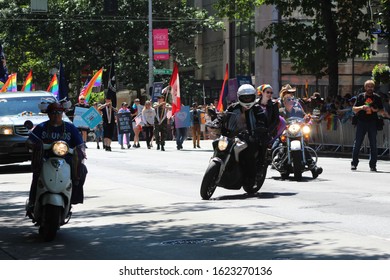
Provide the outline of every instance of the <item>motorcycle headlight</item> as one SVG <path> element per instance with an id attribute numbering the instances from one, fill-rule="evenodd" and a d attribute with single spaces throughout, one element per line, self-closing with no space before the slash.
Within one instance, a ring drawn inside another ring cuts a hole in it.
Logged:
<path id="1" fill-rule="evenodd" d="M 226 137 L 222 137 L 218 142 L 218 149 L 221 151 L 227 150 L 226 149 L 228 145 L 228 142 Z"/>
<path id="2" fill-rule="evenodd" d="M 57 156 L 63 157 L 64 156 L 68 153 L 69 149 L 69 147 L 67 143 L 63 141 L 58 141 L 53 144 L 52 149 L 53 153 Z"/>
<path id="3" fill-rule="evenodd" d="M 293 135 L 295 135 L 299 132 L 301 127 L 300 126 L 299 124 L 291 124 L 288 128 L 288 132 Z"/>
<path id="4" fill-rule="evenodd" d="M 305 134 L 310 134 L 311 130 L 311 128 L 309 126 L 305 125 L 304 127 L 303 125 L 302 132 Z"/>
<path id="5" fill-rule="evenodd" d="M 3 135 L 13 135 L 13 128 L 10 126 L 3 126 L 1 127 L 0 128 L 0 134 Z"/>

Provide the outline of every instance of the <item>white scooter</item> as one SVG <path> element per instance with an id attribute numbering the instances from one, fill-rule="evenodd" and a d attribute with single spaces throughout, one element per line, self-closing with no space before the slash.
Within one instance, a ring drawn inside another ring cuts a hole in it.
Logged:
<path id="1" fill-rule="evenodd" d="M 57 231 L 61 225 L 67 224 L 71 217 L 71 203 L 72 187 L 71 166 L 66 162 L 65 157 L 68 154 L 73 154 L 73 149 L 71 149 L 65 141 L 56 141 L 51 144 L 43 144 L 43 149 L 42 158 L 43 162 L 37 184 L 36 196 L 34 205 L 34 209 L 30 216 L 35 225 L 39 227 L 39 232 L 45 241 L 52 241 L 56 236 Z M 31 130 L 33 125 L 31 121 L 26 121 L 25 126 Z M 27 201 L 26 207 L 29 205 Z"/>

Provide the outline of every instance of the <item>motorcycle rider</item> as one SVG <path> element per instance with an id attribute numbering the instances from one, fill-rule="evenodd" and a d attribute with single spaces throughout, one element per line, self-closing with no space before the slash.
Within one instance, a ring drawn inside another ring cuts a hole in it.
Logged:
<path id="1" fill-rule="evenodd" d="M 49 120 L 37 125 L 33 130 L 26 143 L 27 147 L 31 148 L 33 151 L 31 166 L 32 166 L 33 176 L 30 190 L 26 216 L 30 217 L 33 211 L 36 195 L 36 189 L 42 165 L 43 153 L 43 144 L 49 144 L 59 140 L 65 141 L 74 151 L 73 155 L 69 154 L 65 157 L 66 161 L 72 166 L 72 177 L 73 187 L 71 201 L 72 204 L 83 203 L 83 185 L 85 181 L 87 170 L 82 161 L 86 157 L 85 150 L 85 146 L 82 138 L 77 128 L 71 123 L 63 121 L 62 117 L 65 109 L 70 107 L 70 101 L 66 102 L 56 102 L 48 104 L 47 108 L 43 108 L 47 105 L 39 104 L 44 106 L 41 111 L 48 114 Z"/>
<path id="2" fill-rule="evenodd" d="M 286 120 L 291 117 L 296 117 L 303 118 L 306 122 L 310 121 L 310 115 L 306 114 L 302 106 L 299 101 L 300 100 L 295 99 L 294 95 L 296 91 L 296 88 L 293 88 L 291 85 L 287 84 L 282 87 L 279 94 L 281 103 L 280 115 L 286 119 Z M 305 153 L 306 158 L 306 162 L 307 162 L 310 170 L 314 170 L 318 175 L 322 173 L 323 169 L 312 164 L 313 160 L 309 152 Z M 281 140 L 276 140 L 273 145 L 273 149 L 277 147 Z"/>
<path id="3" fill-rule="evenodd" d="M 237 92 L 237 96 L 238 102 L 231 104 L 226 111 L 218 115 L 217 119 L 212 122 L 218 127 L 220 126 L 221 134 L 230 138 L 237 136 L 247 142 L 248 146 L 240 155 L 240 159 L 239 159 L 243 174 L 244 181 L 244 185 L 251 186 L 255 184 L 256 174 L 259 169 L 266 168 L 266 159 L 265 155 L 268 141 L 270 140 L 270 132 L 268 126 L 268 122 L 266 113 L 258 103 L 256 99 L 257 91 L 251 84 L 245 84 L 240 86 Z"/>

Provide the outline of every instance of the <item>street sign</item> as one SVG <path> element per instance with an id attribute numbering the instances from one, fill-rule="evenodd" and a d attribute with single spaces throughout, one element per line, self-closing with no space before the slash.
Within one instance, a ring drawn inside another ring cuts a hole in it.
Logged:
<path id="1" fill-rule="evenodd" d="M 172 69 L 154 69 L 154 75 L 171 75 L 172 73 Z"/>

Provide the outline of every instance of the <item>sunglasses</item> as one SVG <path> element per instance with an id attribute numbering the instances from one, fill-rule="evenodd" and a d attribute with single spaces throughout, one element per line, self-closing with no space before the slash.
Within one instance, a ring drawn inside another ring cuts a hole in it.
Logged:
<path id="1" fill-rule="evenodd" d="M 266 94 L 273 94 L 273 92 L 271 91 L 265 91 Z"/>
<path id="2" fill-rule="evenodd" d="M 295 99 L 293 98 L 286 98 L 285 100 L 288 102 L 293 101 Z"/>
<path id="3" fill-rule="evenodd" d="M 52 111 L 48 113 L 51 115 L 60 115 L 64 112 L 62 111 Z"/>

